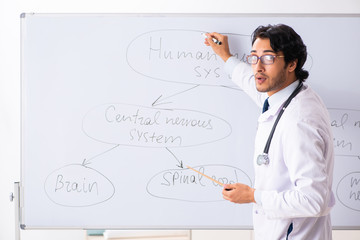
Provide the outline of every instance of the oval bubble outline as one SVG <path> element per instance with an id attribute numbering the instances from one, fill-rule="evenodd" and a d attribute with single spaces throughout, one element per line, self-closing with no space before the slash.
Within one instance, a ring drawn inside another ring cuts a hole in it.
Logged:
<path id="1" fill-rule="evenodd" d="M 339 197 L 338 193 L 339 187 L 343 180 L 344 180 L 350 175 L 355 174 L 359 174 L 360 176 L 360 172 L 353 172 L 349 173 L 342 178 L 339 182 L 336 189 L 336 195 L 339 200 L 343 205 L 344 206 L 349 209 L 356 211 L 360 211 L 360 209 L 355 209 L 351 207 L 350 207 L 344 203 L 340 197 Z"/>
<path id="2" fill-rule="evenodd" d="M 141 72 L 134 68 L 129 61 L 128 54 L 130 46 L 138 39 L 145 35 L 150 34 L 156 32 L 167 32 L 171 31 L 188 32 L 196 32 L 200 34 L 207 31 L 195 30 L 175 29 L 157 29 L 159 30 L 154 30 L 143 33 L 137 36 L 131 41 L 127 47 L 126 54 L 126 60 L 129 67 L 134 71 L 140 75 L 156 80 L 180 84 L 194 85 L 205 86 L 211 86 L 228 87 L 236 89 L 238 89 L 232 85 L 220 84 L 200 84 L 188 82 L 173 81 L 165 79 L 154 77 Z M 238 36 L 245 37 L 249 37 L 250 35 L 243 34 L 229 33 L 225 33 L 228 35 Z"/>
<path id="3" fill-rule="evenodd" d="M 151 178 L 147 184 L 146 189 L 147 192 L 152 196 L 158 198 L 172 200 L 187 202 L 201 203 L 214 202 L 219 202 L 226 201 L 225 199 L 219 200 L 198 201 L 194 200 L 180 199 L 168 197 L 163 197 L 152 194 L 149 190 L 149 186 L 153 179 L 160 174 L 170 170 L 175 171 L 181 171 L 188 170 L 192 171 L 192 170 L 187 168 L 183 168 L 181 169 L 167 169 L 160 172 L 156 174 Z M 205 164 L 207 165 L 202 165 L 194 166 L 193 168 L 210 166 L 211 167 L 227 167 L 233 169 L 235 169 L 243 173 L 243 174 L 248 180 L 250 184 L 249 185 L 251 188 L 253 184 L 248 174 L 242 170 L 236 167 L 228 165 L 218 164 Z"/>
<path id="4" fill-rule="evenodd" d="M 92 168 L 85 166 L 81 164 L 68 164 L 53 171 L 48 175 L 45 181 L 44 186 L 44 190 L 48 198 L 54 203 L 61 206 L 68 207 L 89 207 L 100 204 L 107 201 L 113 197 L 115 193 L 115 187 L 113 183 L 104 175 L 98 171 Z M 49 195 L 46 189 L 46 184 L 47 182 L 49 177 L 56 172 L 64 168 L 65 168 L 70 166 L 80 166 L 85 168 L 88 170 L 93 171 L 99 175 L 100 176 L 107 180 L 107 182 L 111 185 L 113 190 L 111 196 L 99 202 L 94 203 L 85 205 L 68 205 L 59 203 L 52 199 Z"/>
<path id="5" fill-rule="evenodd" d="M 341 108 L 334 108 L 328 107 L 330 108 L 326 108 L 330 111 L 346 111 L 355 112 L 359 114 L 360 114 L 360 110 L 356 109 Z"/>
<path id="6" fill-rule="evenodd" d="M 96 141 L 107 144 L 117 145 L 134 147 L 149 148 L 162 148 L 166 147 L 177 148 L 190 147 L 199 146 L 215 142 L 220 141 L 228 137 L 232 134 L 232 127 L 226 120 L 222 118 L 209 113 L 206 113 L 201 111 L 185 109 L 175 108 L 161 108 L 149 107 L 140 105 L 121 103 L 112 103 L 108 104 L 104 104 L 94 107 L 87 112 L 84 117 L 82 123 L 82 130 L 86 136 Z M 201 114 L 213 117 L 221 121 L 226 125 L 228 126 L 228 133 L 224 136 L 220 138 L 214 140 L 196 144 L 180 146 L 168 146 L 164 145 L 160 146 L 155 146 L 137 145 L 125 144 L 113 142 L 104 141 L 93 137 L 89 134 L 87 132 L 84 128 L 84 121 L 89 113 L 95 109 L 107 105 L 122 105 L 140 108 L 150 109 L 164 111 L 177 111 L 194 112 L 198 114 Z"/>

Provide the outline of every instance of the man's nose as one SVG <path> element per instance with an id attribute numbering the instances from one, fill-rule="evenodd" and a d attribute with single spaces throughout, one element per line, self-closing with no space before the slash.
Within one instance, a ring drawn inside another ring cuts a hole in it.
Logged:
<path id="1" fill-rule="evenodd" d="M 260 60 L 259 58 L 259 60 L 254 66 L 253 64 L 254 68 L 254 71 L 257 72 L 264 72 L 265 68 L 264 70 L 264 65 Z"/>

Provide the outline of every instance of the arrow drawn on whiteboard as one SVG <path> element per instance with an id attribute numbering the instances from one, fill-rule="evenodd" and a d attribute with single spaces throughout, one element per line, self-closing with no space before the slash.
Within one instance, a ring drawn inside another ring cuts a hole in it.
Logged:
<path id="1" fill-rule="evenodd" d="M 230 89 L 240 91 L 244 91 L 240 89 L 241 88 L 228 86 L 222 85 L 219 86 L 222 87 Z"/>
<path id="2" fill-rule="evenodd" d="M 174 94 L 166 97 L 164 97 L 161 95 L 152 103 L 152 107 L 158 106 L 159 105 L 173 103 L 171 102 L 163 102 L 166 100 L 177 95 L 182 94 L 186 92 L 194 89 L 200 86 L 201 85 L 196 85 L 190 88 Z"/>
<path id="3" fill-rule="evenodd" d="M 183 166 L 183 162 L 177 158 L 174 154 L 175 153 L 173 153 L 169 150 L 170 149 L 166 147 L 167 151 L 172 154 L 172 156 L 176 159 L 179 164 L 175 165 L 180 168 L 185 168 Z"/>
<path id="4" fill-rule="evenodd" d="M 120 146 L 120 144 L 117 145 L 107 150 L 92 157 L 87 159 L 85 158 L 82 163 L 83 166 L 86 166 L 92 163 L 91 160 L 92 160 L 106 153 L 111 151 L 116 148 Z"/>

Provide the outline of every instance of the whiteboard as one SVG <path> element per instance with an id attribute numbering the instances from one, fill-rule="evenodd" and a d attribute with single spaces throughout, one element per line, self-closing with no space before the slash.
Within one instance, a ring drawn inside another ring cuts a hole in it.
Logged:
<path id="1" fill-rule="evenodd" d="M 311 73 L 307 82 L 319 93 L 328 107 L 332 120 L 336 158 L 333 188 L 337 202 L 332 212 L 333 228 L 360 228 L 360 89 L 357 65 L 360 52 L 360 17 L 348 15 L 338 16 L 239 15 L 133 14 L 21 14 L 21 53 L 22 101 L 21 220 L 23 228 L 98 228 L 113 229 L 167 228 L 172 229 L 189 228 L 252 229 L 252 204 L 238 205 L 222 200 L 221 186 L 184 167 L 188 165 L 223 183 L 241 182 L 253 186 L 253 148 L 257 121 L 260 111 L 243 92 L 234 85 L 223 69 L 223 62 L 206 46 L 200 33 L 216 31 L 228 35 L 232 53 L 242 60 L 249 53 L 251 45 L 250 36 L 256 26 L 281 23 L 291 25 L 302 37 L 308 48 L 309 57 L 305 67 Z"/>

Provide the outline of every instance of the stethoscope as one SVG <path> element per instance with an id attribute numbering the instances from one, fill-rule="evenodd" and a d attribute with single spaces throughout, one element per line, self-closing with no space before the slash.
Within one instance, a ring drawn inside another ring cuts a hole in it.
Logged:
<path id="1" fill-rule="evenodd" d="M 287 107 L 290 103 L 293 98 L 300 92 L 303 85 L 303 84 L 304 83 L 300 82 L 296 89 L 293 92 L 285 102 L 283 106 L 276 119 L 269 136 L 266 143 L 265 147 L 262 154 L 259 154 L 257 158 L 257 164 L 260 165 L 268 165 L 269 163 L 269 159 L 268 154 L 271 141 L 277 125 L 283 113 Z"/>

